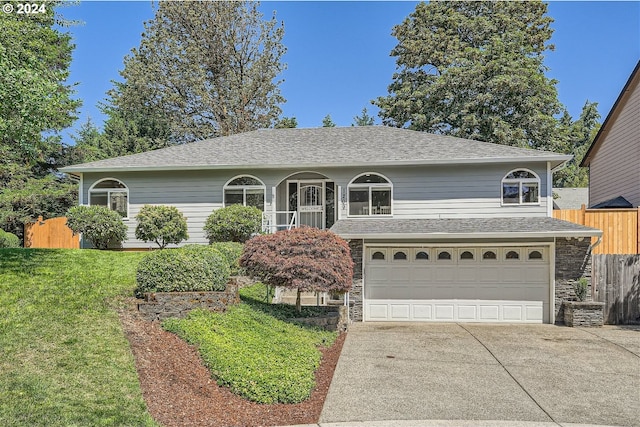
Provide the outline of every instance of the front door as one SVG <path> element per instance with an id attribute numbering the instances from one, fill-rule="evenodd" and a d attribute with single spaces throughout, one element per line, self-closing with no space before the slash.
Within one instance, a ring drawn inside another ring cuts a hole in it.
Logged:
<path id="1" fill-rule="evenodd" d="M 324 213 L 325 209 L 324 200 L 324 182 L 303 182 L 299 182 L 298 195 L 298 216 L 299 226 L 309 226 L 324 229 Z"/>

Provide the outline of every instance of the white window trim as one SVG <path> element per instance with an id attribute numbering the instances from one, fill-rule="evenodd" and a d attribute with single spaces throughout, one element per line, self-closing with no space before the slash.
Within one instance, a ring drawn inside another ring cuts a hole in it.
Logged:
<path id="1" fill-rule="evenodd" d="M 541 181 L 539 176 L 533 171 L 527 168 L 517 168 L 506 173 L 501 181 L 500 188 L 500 198 L 502 206 L 539 206 L 541 203 Z M 529 183 L 536 183 L 538 186 L 538 202 L 523 202 L 522 198 L 523 194 L 522 186 Z M 518 203 L 504 203 L 504 184 L 518 184 L 518 195 L 519 199 Z M 531 173 L 536 178 L 505 178 L 516 171 L 525 171 Z"/>
<path id="2" fill-rule="evenodd" d="M 243 189 L 243 206 L 247 206 L 246 203 L 246 197 L 247 193 L 246 190 L 263 190 L 263 212 L 267 212 L 266 206 L 267 202 L 266 193 L 266 186 L 262 180 L 252 175 L 245 174 L 235 176 L 227 181 L 223 187 L 222 201 L 223 207 L 226 207 L 225 198 L 225 191 L 228 189 Z M 254 179 L 260 182 L 262 185 L 229 185 L 230 183 L 239 178 L 244 178 L 242 177 L 246 177 Z"/>
<path id="3" fill-rule="evenodd" d="M 121 219 L 125 220 L 129 220 L 130 214 L 130 206 L 129 189 L 127 185 L 121 180 L 116 178 L 108 177 L 99 180 L 92 184 L 88 191 L 88 196 L 87 205 L 90 206 L 91 204 L 91 193 L 107 193 L 107 206 L 110 210 L 111 202 L 111 192 L 118 192 L 120 193 L 125 192 L 127 197 L 127 212 L 126 216 Z M 118 182 L 126 188 L 99 188 L 97 189 L 94 187 L 100 183 L 109 180 Z"/>
<path id="4" fill-rule="evenodd" d="M 391 180 L 384 175 L 376 172 L 365 172 L 354 177 L 347 186 L 347 217 L 393 217 L 393 184 Z M 369 193 L 368 196 L 369 203 L 368 210 L 369 214 L 365 215 L 356 215 L 350 214 L 350 190 L 353 188 L 360 189 L 367 188 Z M 390 214 L 373 214 L 372 205 L 372 188 L 385 189 L 389 189 L 390 193 Z M 376 175 L 385 179 L 388 183 L 354 183 L 355 180 L 366 175 Z"/>

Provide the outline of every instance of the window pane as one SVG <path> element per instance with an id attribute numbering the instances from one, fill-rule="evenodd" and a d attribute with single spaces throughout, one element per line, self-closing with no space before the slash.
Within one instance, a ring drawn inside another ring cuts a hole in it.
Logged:
<path id="1" fill-rule="evenodd" d="M 372 198 L 372 214 L 380 214 L 387 215 L 391 214 L 391 190 L 384 188 L 380 189 L 372 188 L 371 196 Z"/>
<path id="2" fill-rule="evenodd" d="M 446 251 L 443 251 L 438 253 L 438 260 L 451 260 L 451 255 L 450 253 Z"/>
<path id="3" fill-rule="evenodd" d="M 369 209 L 369 189 L 349 189 L 349 215 L 369 215 L 368 209 Z"/>
<path id="4" fill-rule="evenodd" d="M 421 251 L 416 253 L 416 260 L 428 260 L 429 258 L 429 257 L 428 253 L 424 251 Z"/>
<path id="5" fill-rule="evenodd" d="M 541 252 L 536 250 L 529 252 L 529 259 L 532 260 L 536 259 L 537 260 L 541 260 L 543 257 Z"/>
<path id="6" fill-rule="evenodd" d="M 93 188 L 126 188 L 126 186 L 119 182 L 120 181 L 110 180 L 105 180 L 95 185 Z"/>
<path id="7" fill-rule="evenodd" d="M 522 199 L 523 203 L 538 203 L 539 199 L 539 189 L 537 183 L 523 183 L 522 186 L 523 195 Z"/>
<path id="8" fill-rule="evenodd" d="M 405 252 L 401 251 L 397 251 L 399 252 L 395 252 L 393 257 L 395 261 L 396 260 L 407 260 L 407 256 Z"/>
<path id="9" fill-rule="evenodd" d="M 468 251 L 465 251 L 461 253 L 460 258 L 462 260 L 473 260 L 474 258 L 474 256 L 472 252 Z"/>
<path id="10" fill-rule="evenodd" d="M 226 189 L 224 193 L 224 200 L 225 206 L 236 204 L 243 204 L 243 189 Z"/>
<path id="11" fill-rule="evenodd" d="M 497 259 L 496 253 L 492 251 L 486 251 L 485 253 L 484 251 L 483 258 L 485 260 L 493 260 Z"/>
<path id="12" fill-rule="evenodd" d="M 228 186 L 253 185 L 258 186 L 264 185 L 260 181 L 254 178 L 246 176 L 243 177 L 239 177 L 235 179 L 228 184 Z"/>
<path id="13" fill-rule="evenodd" d="M 104 193 L 97 193 L 91 192 L 90 195 L 90 199 L 89 204 L 91 205 L 104 206 L 108 206 L 108 197 L 106 192 Z"/>
<path id="14" fill-rule="evenodd" d="M 388 180 L 387 180 L 381 176 L 376 174 L 366 174 L 359 177 L 352 182 L 356 184 L 378 183 L 388 183 Z"/>
<path id="15" fill-rule="evenodd" d="M 519 259 L 519 253 L 515 251 L 508 251 L 506 254 L 505 258 L 508 259 Z"/>
<path id="16" fill-rule="evenodd" d="M 511 179 L 536 179 L 535 175 L 530 172 L 523 170 L 518 170 L 511 173 L 504 178 Z"/>
<path id="17" fill-rule="evenodd" d="M 372 255 L 372 260 L 384 260 L 385 258 L 385 256 L 383 252 L 377 251 Z"/>
<path id="18" fill-rule="evenodd" d="M 110 192 L 110 209 L 115 211 L 119 213 L 123 217 L 128 217 L 128 202 L 127 193 L 123 192 Z"/>
<path id="19" fill-rule="evenodd" d="M 264 209 L 264 190 L 258 190 L 246 189 L 246 206 L 253 206 L 263 211 Z"/>
<path id="20" fill-rule="evenodd" d="M 503 184 L 503 203 L 508 203 L 513 204 L 511 203 L 519 204 L 519 184 L 512 185 L 514 184 Z"/>

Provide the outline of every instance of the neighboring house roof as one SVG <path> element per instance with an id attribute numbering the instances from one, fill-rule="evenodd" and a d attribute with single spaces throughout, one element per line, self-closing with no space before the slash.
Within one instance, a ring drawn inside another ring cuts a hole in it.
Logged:
<path id="1" fill-rule="evenodd" d="M 588 206 L 589 189 L 585 187 L 583 188 L 554 188 L 552 192 L 559 197 L 554 198 L 554 209 L 581 209 L 582 205 Z"/>
<path id="2" fill-rule="evenodd" d="M 500 163 L 530 161 L 550 161 L 553 168 L 569 160 L 571 156 L 549 152 L 508 146 L 383 126 L 366 126 L 362 127 L 290 129 L 264 129 L 222 137 L 131 155 L 60 168 L 67 173 L 160 170 L 267 168 L 302 167 L 326 167 L 388 165 L 418 165 Z"/>
<path id="3" fill-rule="evenodd" d="M 625 103 L 626 99 L 632 91 L 631 88 L 634 87 L 640 83 L 640 62 L 639 60 L 633 71 L 610 111 L 588 150 L 583 159 L 580 166 L 584 167 L 589 166 L 592 159 L 600 146 L 606 135 L 609 131 L 615 117 L 619 112 L 619 107 Z"/>
<path id="4" fill-rule="evenodd" d="M 331 227 L 332 231 L 344 238 L 393 239 L 422 238 L 437 240 L 499 238 L 537 238 L 602 236 L 602 231 L 565 221 L 547 217 L 533 217 L 529 218 L 477 218 L 443 219 L 409 219 L 387 218 L 372 218 L 342 219 L 338 221 Z"/>
<path id="5" fill-rule="evenodd" d="M 619 196 L 602 202 L 590 207 L 590 209 L 595 209 L 616 208 L 633 208 L 633 205 L 626 199 L 623 196 Z"/>

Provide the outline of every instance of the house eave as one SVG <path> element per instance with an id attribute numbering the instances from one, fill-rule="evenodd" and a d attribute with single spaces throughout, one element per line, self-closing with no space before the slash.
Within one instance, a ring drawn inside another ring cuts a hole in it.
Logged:
<path id="1" fill-rule="evenodd" d="M 556 167 L 570 160 L 573 156 L 567 155 L 551 156 L 513 157 L 487 158 L 445 159 L 430 160 L 399 160 L 368 162 L 321 163 L 271 164 L 249 164 L 237 165 L 233 164 L 213 165 L 178 165 L 115 167 L 66 167 L 58 169 L 62 172 L 70 174 L 83 173 L 126 172 L 157 171 L 182 171 L 205 170 L 221 170 L 270 169 L 315 168 L 369 167 L 374 166 L 414 166 L 447 165 L 488 164 L 518 163 L 531 162 L 550 162 L 552 167 Z"/>
<path id="2" fill-rule="evenodd" d="M 538 239 L 561 238 L 571 238 L 598 237 L 602 236 L 602 231 L 598 230 L 586 230 L 582 231 L 566 231 L 544 232 L 523 232 L 519 233 L 509 232 L 499 233 L 485 232 L 463 233 L 343 233 L 336 233 L 341 237 L 345 239 L 384 240 L 433 240 L 444 241 L 457 239 L 464 240 L 512 239 Z"/>

